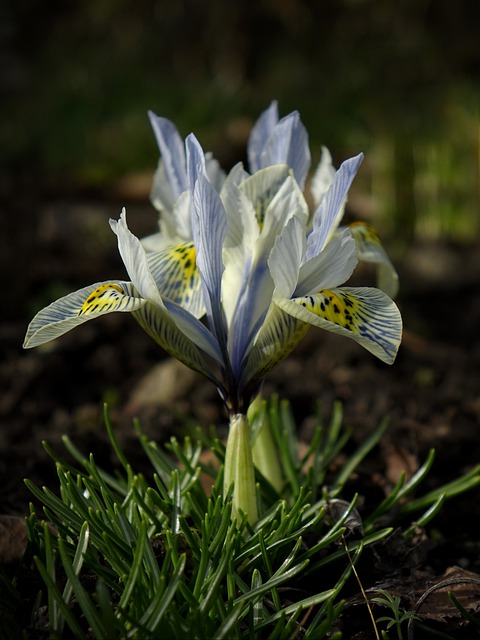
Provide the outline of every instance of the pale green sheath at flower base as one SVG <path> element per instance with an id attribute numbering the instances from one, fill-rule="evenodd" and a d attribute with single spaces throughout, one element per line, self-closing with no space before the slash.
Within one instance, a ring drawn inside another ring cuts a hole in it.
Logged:
<path id="1" fill-rule="evenodd" d="M 260 390 L 264 376 L 290 353 L 312 325 L 352 338 L 386 363 L 394 362 L 402 332 L 400 313 L 391 298 L 378 288 L 341 286 L 348 280 L 362 251 L 383 268 L 383 278 L 392 292 L 396 274 L 374 233 L 364 225 L 355 230 L 338 228 L 348 190 L 362 160 L 361 155 L 346 161 L 336 173 L 324 156 L 317 172 L 317 208 L 311 217 L 302 191 L 311 162 L 307 134 L 296 112 L 280 120 L 274 102 L 253 128 L 248 150 L 251 175 L 239 164 L 226 177 L 211 158 L 206 157 L 192 133 L 183 144 L 170 121 L 150 115 L 163 157 L 156 175 L 152 198 L 163 211 L 159 235 L 142 242 L 129 231 L 124 210 L 119 221 L 111 221 L 130 281 L 116 280 L 97 283 L 58 300 L 37 314 L 28 329 L 24 347 L 32 347 L 53 339 L 85 321 L 113 311 L 129 311 L 153 339 L 170 354 L 215 383 L 230 417 L 230 429 L 225 462 L 225 490 L 234 484 L 233 503 L 235 516 L 244 511 L 251 523 L 258 519 L 247 409 Z"/>

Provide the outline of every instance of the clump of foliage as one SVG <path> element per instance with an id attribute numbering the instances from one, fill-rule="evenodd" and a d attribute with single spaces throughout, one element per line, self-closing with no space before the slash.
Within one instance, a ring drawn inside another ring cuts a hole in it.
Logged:
<path id="1" fill-rule="evenodd" d="M 387 423 L 382 424 L 334 471 L 332 463 L 350 438 L 342 423 L 341 405 L 337 405 L 328 426 L 319 423 L 308 449 L 299 456 L 296 427 L 288 404 L 274 399 L 262 408 L 261 419 L 271 430 L 284 481 L 280 493 L 261 475 L 257 476 L 260 519 L 252 526 L 246 518 L 232 518 L 232 499 L 222 497 L 225 445 L 214 436 L 198 432 L 181 444 L 174 438 L 162 448 L 147 438 L 136 424 L 138 437 L 152 467 L 141 473 L 134 471 L 120 448 L 106 413 L 107 432 L 120 464 L 114 474 L 96 466 L 93 456 L 85 458 L 67 437 L 63 441 L 74 462 L 65 462 L 45 444 L 58 469 L 59 494 L 27 482 L 36 499 L 43 503 L 43 518 L 32 511 L 28 519 L 29 549 L 12 580 L 3 579 L 2 626 L 8 637 L 94 638 L 109 640 L 116 638 L 307 638 L 342 637 L 338 625 L 354 572 L 363 550 L 390 536 L 396 523 L 407 523 L 402 529 L 405 540 L 413 535 L 411 516 L 415 513 L 415 527 L 425 525 L 437 512 L 445 499 L 480 483 L 480 467 L 451 484 L 419 497 L 411 498 L 433 463 L 433 452 L 408 482 L 402 477 L 393 491 L 364 518 L 357 507 L 357 496 L 344 497 L 346 481 L 381 438 Z M 28 570 L 32 585 L 31 600 L 22 602 L 17 591 Z M 202 452 L 209 448 L 215 455 L 216 464 L 204 459 Z M 405 613 L 394 621 L 397 629 L 410 618 Z M 391 618 L 379 617 L 378 628 L 387 620 L 386 630 L 393 626 Z M 388 592 L 381 592 L 385 602 L 389 601 Z"/>

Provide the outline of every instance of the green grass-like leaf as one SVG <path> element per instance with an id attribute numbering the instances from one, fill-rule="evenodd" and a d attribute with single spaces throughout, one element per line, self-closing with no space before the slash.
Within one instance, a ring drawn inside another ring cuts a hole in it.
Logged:
<path id="1" fill-rule="evenodd" d="M 215 437 L 198 432 L 181 443 L 174 439 L 162 447 L 148 439 L 135 422 L 138 438 L 150 464 L 144 475 L 134 470 L 116 440 L 107 412 L 105 418 L 110 441 L 119 463 L 114 471 L 98 468 L 93 455 L 83 455 L 67 437 L 63 443 L 75 462 L 70 464 L 45 445 L 57 469 L 59 484 L 58 493 L 26 481 L 36 499 L 43 504 L 45 521 L 32 512 L 27 522 L 31 553 L 44 587 L 32 607 L 47 606 L 49 635 L 60 639 L 66 630 L 73 637 L 152 639 L 159 638 L 220 638 L 285 640 L 299 636 L 308 640 L 339 637 L 334 625 L 343 611 L 342 593 L 361 552 L 391 535 L 394 518 L 411 519 L 404 532 L 407 537 L 415 526 L 426 526 L 442 507 L 443 500 L 480 484 L 480 466 L 456 481 L 421 496 L 421 484 L 434 462 L 433 452 L 407 483 L 403 477 L 362 523 L 356 496 L 348 500 L 342 497 L 346 482 L 384 434 L 386 420 L 349 456 L 342 468 L 332 477 L 331 466 L 351 436 L 343 425 L 341 404 L 336 404 L 328 426 L 319 418 L 317 429 L 306 452 L 299 456 L 296 428 L 289 405 L 275 398 L 266 406 L 285 484 L 280 496 L 259 473 L 257 477 L 262 511 L 259 521 L 253 525 L 231 518 L 231 495 L 222 496 L 224 447 Z M 364 535 L 351 540 L 346 548 L 345 533 L 363 523 Z M 218 459 L 218 466 L 203 463 L 201 454 L 208 447 Z M 7 597 L 11 608 L 18 606 L 13 585 Z M 211 491 L 204 490 L 202 475 L 212 480 Z"/>

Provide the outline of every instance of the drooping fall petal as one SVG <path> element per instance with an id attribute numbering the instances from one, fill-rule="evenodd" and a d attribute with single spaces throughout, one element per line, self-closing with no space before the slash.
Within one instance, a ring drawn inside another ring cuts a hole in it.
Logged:
<path id="1" fill-rule="evenodd" d="M 116 280 L 107 282 L 101 282 L 93 284 L 71 293 L 55 301 L 43 309 L 33 318 L 28 327 L 23 347 L 30 348 L 38 346 L 59 337 L 77 326 L 97 317 L 117 311 L 124 312 L 132 312 L 143 306 L 146 302 L 138 293 L 130 282 Z"/>
<path id="2" fill-rule="evenodd" d="M 346 287 L 321 291 L 313 295 L 300 297 L 288 300 L 284 299 L 275 300 L 275 304 L 281 309 L 295 318 L 316 326 L 352 339 L 360 344 L 384 362 L 391 364 L 395 359 L 401 339 L 402 331 L 402 323 L 400 313 L 394 302 L 380 290 L 366 287 L 360 288 Z"/>

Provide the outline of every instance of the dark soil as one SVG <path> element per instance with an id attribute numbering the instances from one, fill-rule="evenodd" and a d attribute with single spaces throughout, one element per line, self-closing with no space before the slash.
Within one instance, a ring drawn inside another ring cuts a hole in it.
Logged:
<path id="1" fill-rule="evenodd" d="M 131 423 L 136 415 L 148 435 L 162 442 L 174 434 L 180 438 L 192 424 L 226 426 L 220 403 L 212 386 L 166 358 L 128 315 L 116 314 L 85 325 L 44 348 L 24 352 L 21 347 L 26 326 L 34 311 L 60 295 L 81 286 L 113 277 L 123 277 L 124 271 L 106 219 L 118 216 L 121 206 L 112 199 L 32 203 L 20 198 L 15 205 L 5 204 L 0 239 L 4 279 L 1 328 L 2 358 L 0 365 L 0 514 L 24 516 L 32 499 L 22 478 L 57 489 L 55 467 L 41 446 L 43 440 L 63 455 L 61 436 L 66 433 L 82 451 L 94 453 L 97 463 L 108 467 L 115 463 L 103 429 L 102 404 L 108 401 L 117 433 L 128 459 L 140 470 L 144 463 Z M 367 511 L 396 483 L 402 470 L 411 475 L 434 447 L 437 459 L 422 489 L 426 491 L 458 477 L 480 462 L 480 245 L 460 246 L 441 243 L 411 246 L 398 263 L 402 288 L 398 301 L 404 318 L 405 336 L 396 362 L 390 368 L 350 341 L 312 329 L 293 355 L 267 378 L 264 395 L 275 393 L 291 401 L 302 439 L 309 440 L 318 406 L 326 422 L 337 399 L 343 402 L 345 424 L 353 429 L 351 448 L 360 441 L 387 415 L 391 423 L 380 445 L 369 456 L 347 488 L 361 495 L 360 512 Z M 475 614 L 480 606 L 479 589 L 469 578 L 480 573 L 480 487 L 448 501 L 424 533 L 419 531 L 415 543 L 407 548 L 400 536 L 393 537 L 368 554 L 358 569 L 364 588 L 383 587 L 401 596 L 403 606 L 411 610 L 420 597 L 447 575 L 458 598 Z M 462 622 L 457 610 L 447 607 L 446 591 L 433 590 L 418 613 L 455 639 L 475 637 L 473 625 Z M 342 622 L 345 638 L 374 638 L 360 590 L 353 587 Z M 130 227 L 141 237 L 154 230 L 155 215 L 151 207 L 132 203 L 127 207 Z M 364 283 L 372 277 L 367 270 L 362 277 Z"/>

